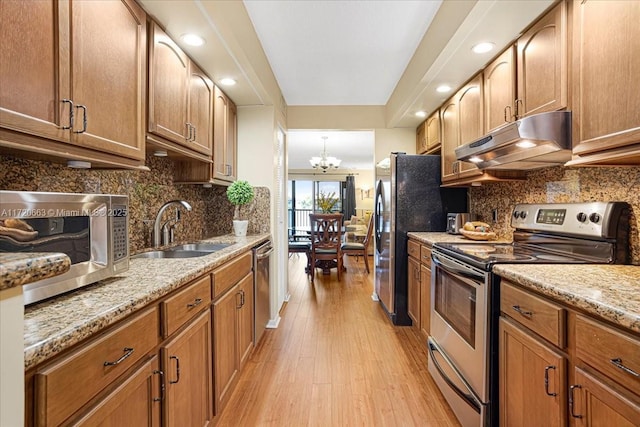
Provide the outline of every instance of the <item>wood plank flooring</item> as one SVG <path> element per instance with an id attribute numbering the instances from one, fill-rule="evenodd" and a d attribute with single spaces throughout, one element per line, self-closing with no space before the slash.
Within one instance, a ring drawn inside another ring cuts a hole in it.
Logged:
<path id="1" fill-rule="evenodd" d="M 313 286 L 304 273 L 304 256 L 289 259 L 289 289 L 291 298 L 281 311 L 282 319 L 278 329 L 267 330 L 242 373 L 238 385 L 226 407 L 218 418 L 217 426 L 454 426 L 459 425 L 427 371 L 426 341 L 414 327 L 394 327 L 387 318 L 379 304 L 371 300 L 374 273 L 367 275 L 362 258 L 344 257 L 347 270 L 339 283 L 334 268 L 330 276 L 323 276 L 319 269 Z"/>

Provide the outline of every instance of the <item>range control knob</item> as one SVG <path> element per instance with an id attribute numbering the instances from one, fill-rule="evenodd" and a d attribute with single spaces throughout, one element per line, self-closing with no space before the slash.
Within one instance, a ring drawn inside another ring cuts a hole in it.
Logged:
<path id="1" fill-rule="evenodd" d="M 520 216 L 520 212 L 518 211 L 514 211 L 513 213 L 513 217 L 516 219 L 518 219 Z"/>
<path id="2" fill-rule="evenodd" d="M 587 215 L 585 213 L 581 212 L 577 214 L 577 220 L 580 222 L 586 222 L 587 218 Z"/>
<path id="3" fill-rule="evenodd" d="M 527 215 L 527 212 L 525 211 L 521 211 L 520 213 L 520 217 L 521 219 L 525 219 Z"/>
<path id="4" fill-rule="evenodd" d="M 594 223 L 598 223 L 601 219 L 601 216 L 597 213 L 592 213 L 589 217 L 590 221 Z"/>

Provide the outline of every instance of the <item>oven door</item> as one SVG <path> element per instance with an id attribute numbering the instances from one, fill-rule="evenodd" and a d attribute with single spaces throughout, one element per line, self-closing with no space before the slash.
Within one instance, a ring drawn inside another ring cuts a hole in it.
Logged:
<path id="1" fill-rule="evenodd" d="M 488 400 L 488 355 L 489 298 L 490 286 L 489 273 L 475 268 L 437 251 L 433 251 L 432 256 L 431 323 L 431 335 L 441 351 L 442 355 L 450 361 L 456 371 L 460 373 L 466 382 L 485 404 Z"/>

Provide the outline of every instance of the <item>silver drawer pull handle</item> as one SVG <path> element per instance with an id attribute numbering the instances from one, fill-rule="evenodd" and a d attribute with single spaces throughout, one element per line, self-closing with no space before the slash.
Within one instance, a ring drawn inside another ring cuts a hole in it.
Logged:
<path id="1" fill-rule="evenodd" d="M 60 102 L 64 103 L 68 103 L 69 105 L 69 122 L 68 126 L 62 126 L 61 129 L 65 130 L 72 129 L 74 125 L 74 105 L 72 100 L 68 99 L 64 99 Z"/>
<path id="2" fill-rule="evenodd" d="M 636 377 L 640 377 L 640 374 L 629 368 L 623 365 L 622 360 L 621 358 L 617 358 L 609 360 L 611 363 L 618 368 Z"/>
<path id="3" fill-rule="evenodd" d="M 83 111 L 83 127 L 82 129 L 77 131 L 75 130 L 72 132 L 78 134 L 86 132 L 87 128 L 87 123 L 88 119 L 87 118 L 87 107 L 84 105 L 76 105 L 75 108 Z"/>
<path id="4" fill-rule="evenodd" d="M 193 308 L 201 304 L 204 301 L 200 298 L 196 298 L 193 303 L 191 303 L 187 304 L 187 308 Z"/>
<path id="5" fill-rule="evenodd" d="M 545 389 L 545 393 L 549 396 L 557 396 L 557 393 L 553 392 L 554 393 L 549 392 L 549 370 L 551 369 L 555 370 L 556 368 L 555 366 L 551 365 L 545 367 L 544 380 Z"/>
<path id="6" fill-rule="evenodd" d="M 513 310 L 526 317 L 531 317 L 533 316 L 533 312 L 523 310 L 519 305 L 515 305 L 511 307 L 513 308 Z"/>
<path id="7" fill-rule="evenodd" d="M 119 359 L 114 362 L 111 362 L 105 361 L 103 365 L 106 366 L 114 366 L 119 364 L 129 357 L 135 351 L 133 350 L 135 349 L 126 347 L 122 350 L 125 352 Z"/>

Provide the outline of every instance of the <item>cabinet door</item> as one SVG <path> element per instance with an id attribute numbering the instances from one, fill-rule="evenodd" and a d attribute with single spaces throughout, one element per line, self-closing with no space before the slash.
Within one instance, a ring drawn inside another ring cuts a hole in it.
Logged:
<path id="1" fill-rule="evenodd" d="M 227 118 L 227 134 L 225 150 L 225 161 L 228 166 L 227 179 L 228 181 L 232 181 L 236 180 L 237 174 L 237 107 L 229 98 L 228 100 L 229 110 Z"/>
<path id="2" fill-rule="evenodd" d="M 241 370 L 250 356 L 254 346 L 253 332 L 254 303 L 253 272 L 244 278 L 239 284 L 238 290 L 241 295 L 241 304 L 238 310 L 238 356 L 239 358 L 238 365 Z"/>
<path id="3" fill-rule="evenodd" d="M 162 396 L 158 358 L 154 356 L 97 405 L 87 414 L 73 423 L 74 425 L 91 427 L 98 426 L 141 426 L 153 427 L 161 425 L 160 418 Z"/>
<path id="4" fill-rule="evenodd" d="M 640 142 L 640 78 L 640 35 L 640 1 L 575 1 L 574 6 L 573 59 L 573 128 L 574 154 L 585 154 L 627 145 Z"/>
<path id="5" fill-rule="evenodd" d="M 241 304 L 241 295 L 235 286 L 213 303 L 213 328 L 214 350 L 215 382 L 215 414 L 219 413 L 228 399 L 239 370 L 236 341 L 237 333 L 237 311 Z"/>
<path id="6" fill-rule="evenodd" d="M 442 156 L 442 181 L 445 182 L 455 180 L 457 176 L 456 169 L 459 162 L 456 160 L 455 151 L 459 144 L 459 120 L 457 102 L 455 96 L 443 104 L 441 108 L 442 134 L 442 146 L 441 150 Z"/>
<path id="7" fill-rule="evenodd" d="M 188 70 L 189 60 L 182 50 L 153 22 L 151 26 L 150 43 L 149 90 L 148 102 L 149 128 L 150 132 L 174 142 L 184 144 L 188 135 L 187 122 L 187 98 Z"/>
<path id="8" fill-rule="evenodd" d="M 204 426 L 210 423 L 213 417 L 213 397 L 212 388 L 211 333 L 210 310 L 206 310 L 172 340 L 161 348 L 162 360 L 166 386 L 166 400 L 164 408 L 165 424 L 169 426 Z"/>
<path id="9" fill-rule="evenodd" d="M 484 73 L 485 128 L 489 131 L 494 129 L 514 119 L 515 113 L 513 105 L 515 98 L 516 81 L 515 60 L 514 48 L 510 47 L 485 68 Z"/>
<path id="10" fill-rule="evenodd" d="M 420 272 L 420 265 L 419 261 L 412 257 L 408 257 L 408 299 L 407 303 L 408 307 L 408 314 L 411 319 L 415 327 L 420 328 L 421 322 L 421 315 L 420 311 L 421 305 Z"/>
<path id="11" fill-rule="evenodd" d="M 504 318 L 500 318 L 499 339 L 500 422 L 501 426 L 566 426 L 566 385 L 565 358 L 550 347 L 542 343 L 531 335 Z"/>
<path id="12" fill-rule="evenodd" d="M 613 389 L 596 377 L 577 367 L 575 367 L 575 379 L 577 386 L 573 387 L 570 405 L 572 417 L 578 426 L 603 427 L 613 426 L 620 427 L 630 427 L 637 426 L 640 419 L 640 403 L 637 398 L 631 398 Z"/>
<path id="13" fill-rule="evenodd" d="M 483 102 L 482 75 L 479 74 L 462 88 L 457 94 L 459 125 L 459 144 L 462 145 L 469 143 L 483 136 Z M 466 162 L 460 162 L 459 178 L 481 174 L 481 172 L 474 163 Z"/>
<path id="14" fill-rule="evenodd" d="M 567 76 L 568 72 L 567 61 L 567 37 L 566 22 L 567 18 L 566 3 L 562 1 L 517 40 L 518 95 L 516 103 L 517 114 L 518 118 L 543 112 L 559 110 L 567 107 L 567 93 L 568 89 Z"/>
<path id="15" fill-rule="evenodd" d="M 431 270 L 424 265 L 421 265 L 420 270 L 421 297 L 420 318 L 421 319 L 420 326 L 422 334 L 426 337 L 430 336 L 430 309 L 431 277 Z"/>
<path id="16" fill-rule="evenodd" d="M 213 82 L 198 67 L 195 63 L 190 62 L 189 83 L 189 123 L 192 127 L 188 143 L 189 147 L 199 152 L 210 156 L 212 152 L 213 130 L 213 101 L 214 95 Z"/>
<path id="17" fill-rule="evenodd" d="M 416 154 L 423 154 L 426 152 L 427 148 L 426 122 L 422 122 L 418 126 L 416 130 Z"/>
<path id="18" fill-rule="evenodd" d="M 213 145 L 214 179 L 227 180 L 230 172 L 227 165 L 226 152 L 227 137 L 228 131 L 229 101 L 225 94 L 216 86 L 214 90 L 215 97 L 214 102 L 214 130 Z"/>
<path id="19" fill-rule="evenodd" d="M 145 96 L 144 85 L 146 73 L 146 13 L 132 0 L 115 1 L 73 1 L 71 9 L 71 52 L 72 78 L 71 97 L 76 105 L 73 144 L 136 159 L 144 159 L 144 110 Z"/>
<path id="20" fill-rule="evenodd" d="M 426 121 L 426 147 L 427 151 L 431 152 L 437 149 L 441 145 L 440 132 L 440 110 L 436 110 Z"/>
<path id="21" fill-rule="evenodd" d="M 70 97 L 69 89 L 68 22 L 68 6 L 55 0 L 32 2 L 20 0 L 3 0 L 0 7 L 0 77 L 0 126 L 6 128 L 54 140 L 68 141 L 70 137 L 69 131 L 61 128 L 70 124 L 69 104 L 63 104 L 62 99 Z M 56 22 L 58 15 L 61 22 Z"/>

